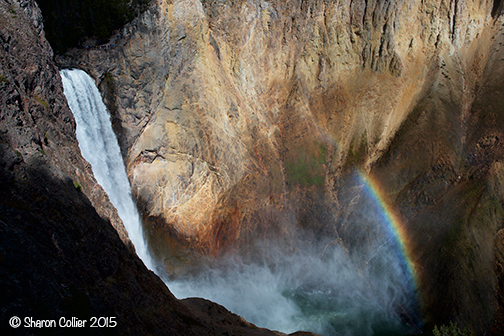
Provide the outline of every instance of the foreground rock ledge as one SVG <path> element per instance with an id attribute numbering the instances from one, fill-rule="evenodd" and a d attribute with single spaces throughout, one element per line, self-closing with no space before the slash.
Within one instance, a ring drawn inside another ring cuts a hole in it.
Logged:
<path id="1" fill-rule="evenodd" d="M 1 109 L 0 132 L 0 276 L 2 309 L 0 316 L 2 327 L 9 334 L 46 334 L 45 329 L 11 328 L 7 323 L 12 316 L 29 317 L 38 320 L 58 320 L 63 317 L 90 321 L 91 317 L 115 317 L 118 326 L 106 332 L 123 335 L 220 335 L 224 333 L 246 335 L 284 335 L 279 333 L 256 327 L 218 305 L 202 299 L 177 300 L 158 277 L 146 268 L 127 244 L 127 234 L 121 230 L 122 225 L 108 199 L 93 177 L 88 163 L 81 158 L 75 134 L 73 118 L 64 98 L 58 70 L 52 60 L 52 52 L 41 31 L 37 4 L 32 1 L 22 1 L 23 7 L 16 1 L 0 0 L 0 42 L 0 103 Z M 87 334 L 102 334 L 102 330 L 86 328 L 79 330 Z M 66 334 L 68 330 L 51 328 L 51 334 Z M 209 310 L 218 312 L 218 319 L 208 314 Z"/>
<path id="2" fill-rule="evenodd" d="M 232 250 L 247 255 L 256 238 L 279 237 L 287 245 L 298 227 L 312 230 L 316 236 L 338 238 L 351 247 L 358 224 L 343 226 L 343 218 L 359 218 L 353 204 L 351 172 L 356 168 L 380 181 L 383 192 L 404 220 L 410 233 L 416 264 L 421 266 L 420 289 L 424 298 L 423 307 L 428 328 L 453 321 L 481 335 L 494 328 L 495 314 L 502 309 L 502 281 L 496 258 L 496 235 L 503 222 L 503 113 L 502 96 L 504 65 L 502 3 L 498 1 L 288 1 L 204 1 L 154 1 L 150 9 L 118 33 L 112 49 L 74 50 L 60 64 L 83 67 L 100 82 L 115 122 L 132 187 L 148 227 L 154 252 L 171 274 L 182 274 L 198 263 L 198 255 L 215 256 Z"/>

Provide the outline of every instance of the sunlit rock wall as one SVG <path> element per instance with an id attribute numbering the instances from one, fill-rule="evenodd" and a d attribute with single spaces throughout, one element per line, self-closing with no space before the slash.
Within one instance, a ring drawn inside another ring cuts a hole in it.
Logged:
<path id="1" fill-rule="evenodd" d="M 60 63 L 85 68 L 100 82 L 117 131 L 130 178 L 155 253 L 171 274 L 180 274 L 194 261 L 194 253 L 214 255 L 235 249 L 246 254 L 253 240 L 273 237 L 287 243 L 295 236 L 295 228 L 309 228 L 316 236 L 352 241 L 352 227 L 341 228 L 341 217 L 360 210 L 352 208 L 352 196 L 345 189 L 355 166 L 375 177 L 410 229 L 416 261 L 423 269 L 420 284 L 427 323 L 448 323 L 452 318 L 480 333 L 489 328 L 496 307 L 497 277 L 494 267 L 495 234 L 502 226 L 502 103 L 502 18 L 500 1 L 196 1 L 158 1 L 145 13 L 117 33 L 105 48 L 76 49 L 59 59 Z"/>

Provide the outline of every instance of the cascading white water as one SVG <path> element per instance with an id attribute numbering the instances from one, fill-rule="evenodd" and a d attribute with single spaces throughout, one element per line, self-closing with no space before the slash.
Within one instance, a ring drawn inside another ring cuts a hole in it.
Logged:
<path id="1" fill-rule="evenodd" d="M 138 255 L 149 269 L 154 270 L 154 263 L 151 257 L 143 235 L 142 227 L 139 215 L 131 194 L 131 189 L 116 136 L 112 128 L 110 118 L 99 91 L 91 77 L 82 70 L 60 70 L 66 98 L 76 120 L 76 134 L 83 157 L 90 163 L 97 182 L 101 185 L 118 211 L 119 216 L 123 222 Z"/>
<path id="2" fill-rule="evenodd" d="M 298 244 L 299 253 L 285 253 L 281 250 L 265 252 L 265 263 L 242 263 L 238 257 L 223 260 L 224 268 L 202 267 L 200 274 L 188 279 L 166 281 L 173 293 L 179 298 L 194 296 L 204 297 L 220 303 L 257 325 L 287 332 L 299 330 L 308 330 L 327 335 L 398 335 L 409 334 L 418 330 L 413 320 L 407 314 L 411 295 L 403 276 L 404 270 L 391 247 L 390 238 L 381 236 L 375 229 L 377 241 L 369 244 L 369 251 L 359 258 L 354 258 L 340 246 L 327 242 L 320 246 L 326 246 L 321 250 L 300 240 Z M 150 270 L 154 270 L 154 265 L 145 242 L 137 209 L 131 195 L 131 190 L 117 140 L 112 128 L 109 115 L 93 80 L 82 70 L 61 70 L 64 92 L 77 123 L 77 138 L 84 158 L 91 163 L 95 177 L 107 193 L 122 219 L 139 256 Z M 373 213 L 373 207 L 364 199 L 359 219 L 364 232 L 374 226 L 379 216 Z M 404 322 L 404 315 L 411 319 Z"/>

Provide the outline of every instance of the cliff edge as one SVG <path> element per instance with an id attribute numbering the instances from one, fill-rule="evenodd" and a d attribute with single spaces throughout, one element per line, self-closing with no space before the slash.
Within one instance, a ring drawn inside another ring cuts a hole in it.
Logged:
<path id="1" fill-rule="evenodd" d="M 295 232 L 300 228 L 312 231 L 315 237 L 330 237 L 352 250 L 361 232 L 358 186 L 353 176 L 356 170 L 378 181 L 390 207 L 397 209 L 409 234 L 415 262 L 420 269 L 419 284 L 425 321 L 429 327 L 454 320 L 478 334 L 499 329 L 503 290 L 500 242 L 504 199 L 502 191 L 502 119 L 503 24 L 501 1 L 375 1 L 239 1 L 153 0 L 149 9 L 114 35 L 109 45 L 73 50 L 58 59 L 59 64 L 86 69 L 100 84 L 113 118 L 132 187 L 150 235 L 151 247 L 171 275 L 182 275 L 202 258 L 236 251 L 249 257 L 255 241 L 273 237 L 295 247 Z"/>
<path id="2" fill-rule="evenodd" d="M 34 1 L 1 0 L 0 5 L 0 191 L 0 283 L 2 287 L 0 298 L 2 308 L 0 318 L 4 334 L 25 335 L 58 334 L 183 335 L 215 335 L 227 332 L 248 335 L 279 335 L 281 334 L 258 328 L 216 304 L 196 299 L 186 303 L 177 300 L 158 277 L 148 270 L 134 252 L 115 210 L 93 176 L 89 164 L 81 157 L 75 133 L 75 123 L 64 96 L 58 69 L 54 63 L 52 51 L 41 30 L 40 12 Z M 86 322 L 86 328 L 66 328 L 59 325 L 61 318 L 71 322 L 73 318 Z M 110 328 L 90 328 L 92 321 L 106 317 Z M 15 329 L 8 323 L 13 315 L 21 318 L 21 326 Z M 42 321 L 55 321 L 57 327 L 41 329 Z M 220 316 L 218 320 L 210 316 L 214 312 Z"/>

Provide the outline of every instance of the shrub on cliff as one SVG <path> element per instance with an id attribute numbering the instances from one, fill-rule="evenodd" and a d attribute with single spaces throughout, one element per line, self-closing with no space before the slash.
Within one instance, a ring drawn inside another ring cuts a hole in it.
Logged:
<path id="1" fill-rule="evenodd" d="M 461 331 L 455 323 L 451 322 L 449 326 L 445 325 L 442 325 L 439 329 L 436 325 L 434 328 L 433 333 L 434 336 L 470 336 L 474 335 L 465 328 Z"/>

